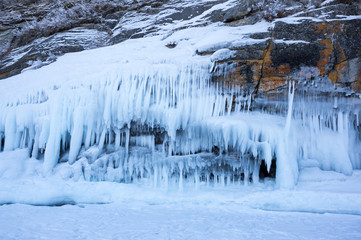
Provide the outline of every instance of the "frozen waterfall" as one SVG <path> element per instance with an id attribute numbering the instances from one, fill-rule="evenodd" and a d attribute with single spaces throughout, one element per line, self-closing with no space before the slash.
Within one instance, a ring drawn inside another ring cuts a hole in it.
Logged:
<path id="1" fill-rule="evenodd" d="M 140 61 L 137 65 L 126 61 L 106 69 L 96 68 L 97 74 L 83 76 L 81 72 L 64 76 L 68 82 L 51 85 L 48 89 L 42 86 L 18 95 L 0 99 L 0 151 L 11 151 L 18 148 L 27 148 L 30 157 L 42 165 L 42 176 L 57 174 L 66 179 L 94 181 L 147 182 L 156 187 L 176 187 L 182 190 L 184 185 L 193 185 L 197 188 L 201 185 L 255 184 L 265 177 L 275 177 L 277 186 L 281 188 L 292 188 L 297 182 L 299 168 L 313 166 L 326 170 L 334 170 L 348 175 L 352 174 L 352 170 L 361 168 L 360 132 L 360 104 L 358 99 L 344 101 L 340 98 L 336 104 L 328 98 L 319 99 L 294 93 L 295 85 L 290 89 L 288 104 L 286 99 L 278 103 L 256 98 L 251 106 L 251 97 L 246 95 L 236 85 L 230 88 L 212 82 L 210 75 L 211 64 L 203 58 L 189 63 L 170 61 Z M 53 72 L 52 65 L 39 70 Z"/>

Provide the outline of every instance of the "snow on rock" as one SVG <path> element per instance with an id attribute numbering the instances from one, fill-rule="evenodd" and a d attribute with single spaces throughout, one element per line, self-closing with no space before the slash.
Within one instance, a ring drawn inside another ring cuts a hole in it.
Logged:
<path id="1" fill-rule="evenodd" d="M 210 59 L 213 62 L 220 61 L 232 58 L 235 54 L 235 51 L 232 51 L 226 48 L 224 49 L 222 49 L 218 50 L 214 53 Z"/>

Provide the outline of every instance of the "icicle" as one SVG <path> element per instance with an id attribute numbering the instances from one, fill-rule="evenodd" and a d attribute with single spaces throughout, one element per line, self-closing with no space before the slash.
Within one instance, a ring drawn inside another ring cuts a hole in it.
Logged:
<path id="1" fill-rule="evenodd" d="M 74 163 L 79 152 L 80 148 L 82 144 L 83 134 L 83 118 L 84 114 L 81 107 L 74 114 L 74 123 L 73 130 L 71 136 L 70 148 L 69 157 L 69 163 L 72 164 Z"/>
<path id="2" fill-rule="evenodd" d="M 295 84 L 293 80 L 290 84 L 289 82 L 288 102 L 288 109 L 286 121 L 285 130 L 286 136 L 290 135 L 289 134 L 291 124 L 292 114 L 293 106 L 293 102 L 295 90 Z"/>
<path id="3" fill-rule="evenodd" d="M 17 147 L 16 144 L 16 115 L 14 110 L 10 110 L 10 113 L 8 113 L 6 118 L 5 125 L 5 144 L 4 149 L 5 151 L 9 151 L 13 150 Z"/>
<path id="4" fill-rule="evenodd" d="M 282 103 L 263 103 L 255 101 L 251 112 L 252 95 L 248 95 L 232 86 L 230 90 L 220 84 L 213 84 L 209 74 L 209 65 L 206 61 L 182 65 L 172 60 L 154 64 L 150 63 L 138 64 L 129 63 L 120 65 L 115 69 L 101 73 L 94 79 L 81 81 L 68 85 L 64 83 L 60 90 L 40 90 L 14 102 L 0 105 L 0 141 L 4 142 L 0 150 L 12 150 L 18 147 L 32 147 L 32 158 L 43 158 L 37 153 L 45 150 L 44 169 L 46 173 L 51 173 L 58 163 L 60 150 L 69 153 L 69 160 L 74 178 L 92 180 L 105 180 L 127 182 L 141 181 L 145 178 L 151 185 L 165 187 L 178 183 L 180 191 L 188 184 L 195 184 L 197 188 L 203 180 L 209 185 L 228 185 L 232 182 L 241 181 L 242 170 L 245 184 L 249 181 L 250 174 L 254 183 L 258 182 L 260 162 L 264 161 L 270 173 L 272 160 L 276 161 L 276 186 L 292 188 L 297 181 L 298 173 L 298 161 L 313 159 L 323 170 L 334 170 L 347 174 L 352 174 L 352 169 L 361 167 L 359 144 L 359 110 L 351 108 L 343 108 L 343 98 L 327 99 L 325 106 L 319 103 L 319 96 L 315 96 L 305 101 L 295 98 L 295 82 L 289 82 L 288 107 Z M 226 74 L 227 68 L 225 65 L 219 74 Z M 59 163 L 62 168 L 66 164 Z"/>
<path id="5" fill-rule="evenodd" d="M 196 191 L 199 187 L 199 179 L 198 170 L 196 167 L 194 177 L 195 181 L 194 179 Z"/>
<path id="6" fill-rule="evenodd" d="M 333 108 L 336 109 L 338 108 L 338 100 L 336 96 L 334 99 L 334 103 Z"/>
<path id="7" fill-rule="evenodd" d="M 252 94 L 248 95 L 248 97 L 246 101 L 247 105 L 247 113 L 249 113 L 251 105 L 252 95 L 250 95 Z"/>
<path id="8" fill-rule="evenodd" d="M 162 176 L 163 174 L 164 187 L 167 191 L 168 187 L 168 170 L 166 165 L 163 165 L 163 171 Z"/>
<path id="9" fill-rule="evenodd" d="M 154 167 L 153 181 L 153 185 L 155 189 L 157 187 L 158 179 L 158 167 L 156 164 Z"/>
<path id="10" fill-rule="evenodd" d="M 63 116 L 62 113 L 63 112 L 62 105 L 59 98 L 58 98 L 56 102 L 53 104 L 55 105 L 52 112 L 51 116 L 50 125 L 50 131 L 48 140 L 47 140 L 43 166 L 45 174 L 49 174 L 58 161 L 60 148 L 61 130 L 60 117 L 58 116 Z"/>
<path id="11" fill-rule="evenodd" d="M 105 143 L 105 139 L 107 130 L 104 128 L 101 134 L 99 142 L 99 148 L 102 152 Z"/>
<path id="12" fill-rule="evenodd" d="M 249 172 L 247 168 L 244 170 L 244 184 L 246 187 L 249 183 Z"/>
<path id="13" fill-rule="evenodd" d="M 338 132 L 342 134 L 344 130 L 343 114 L 341 111 L 339 112 L 338 113 L 338 119 L 337 117 L 338 123 L 337 128 Z"/>
<path id="14" fill-rule="evenodd" d="M 115 146 L 115 150 L 119 150 L 121 142 L 121 133 L 120 129 L 117 128 L 113 131 L 115 131 L 115 144 L 114 142 Z"/>
<path id="15" fill-rule="evenodd" d="M 253 184 L 258 184 L 259 180 L 259 166 L 255 160 L 255 162 L 253 167 L 252 180 Z M 269 173 L 269 168 L 268 171 Z"/>
<path id="16" fill-rule="evenodd" d="M 222 187 L 225 187 L 225 176 L 223 170 L 220 176 L 220 183 Z"/>
<path id="17" fill-rule="evenodd" d="M 181 160 L 178 164 L 179 170 L 179 191 L 182 192 L 183 190 L 183 171 L 184 165 L 182 161 Z"/>
<path id="18" fill-rule="evenodd" d="M 4 137 L 2 132 L 0 132 L 0 152 L 4 151 L 3 150 L 3 148 L 2 144 L 4 140 Z"/>
<path id="19" fill-rule="evenodd" d="M 128 156 L 129 150 L 130 134 L 130 130 L 131 129 L 127 128 L 125 130 L 126 135 L 125 136 L 125 141 L 126 139 L 125 144 L 125 151 L 127 156 Z"/>

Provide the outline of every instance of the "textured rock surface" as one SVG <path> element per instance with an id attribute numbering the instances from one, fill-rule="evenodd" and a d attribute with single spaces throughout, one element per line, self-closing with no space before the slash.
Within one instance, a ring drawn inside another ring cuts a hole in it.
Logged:
<path id="1" fill-rule="evenodd" d="M 0 79 L 8 77 L 19 73 L 24 69 L 30 67 L 38 67 L 49 63 L 55 61 L 57 57 L 68 52 L 74 52 L 109 45 L 108 40 L 112 34 L 112 29 L 117 23 L 120 17 L 124 15 L 124 11 L 135 11 L 145 5 L 150 5 L 155 1 L 148 1 L 140 3 L 125 0 L 119 1 L 106 1 L 98 0 L 80 1 L 76 0 L 56 1 L 47 1 L 43 0 L 31 1 L 9 1 L 5 4 L 0 5 Z"/>
<path id="2" fill-rule="evenodd" d="M 170 34 L 183 28 L 201 26 L 216 22 L 230 26 L 237 26 L 254 24 L 262 20 L 273 21 L 273 27 L 267 31 L 253 33 L 247 36 L 255 41 L 248 44 L 234 47 L 220 46 L 220 48 L 228 48 L 230 55 L 221 59 L 214 59 L 213 80 L 232 85 L 236 84 L 245 88 L 246 93 L 273 92 L 284 89 L 284 83 L 294 76 L 308 78 L 322 77 L 330 79 L 334 86 L 361 92 L 361 47 L 360 42 L 361 36 L 360 1 L 337 0 L 333 1 L 304 1 L 282 0 L 276 1 L 266 0 L 256 1 L 248 0 L 236 1 L 227 5 L 225 0 L 185 2 L 177 0 L 158 0 L 138 1 L 128 0 L 116 1 L 90 0 L 86 1 L 70 0 L 59 2 L 51 2 L 42 0 L 12 1 L 4 0 L 0 5 L 0 80 L 19 73 L 25 69 L 40 67 L 56 60 L 57 57 L 65 53 L 79 51 L 118 43 L 127 39 L 160 34 Z M 214 54 L 218 49 L 203 50 L 196 53 L 203 55 Z M 168 43 L 170 49 L 176 47 L 177 43 Z"/>
<path id="3" fill-rule="evenodd" d="M 226 22 L 230 22 L 235 21 L 241 19 L 245 17 L 250 13 L 252 9 L 252 5 L 251 1 L 247 0 L 240 1 L 240 4 L 236 7 L 231 9 L 225 13 L 224 17 L 224 21 Z"/>
<path id="4" fill-rule="evenodd" d="M 14 49 L 11 54 L 5 55 L 2 59 L 2 63 L 0 77 L 5 77 L 17 74 L 26 69 L 27 68 L 37 68 L 52 62 L 56 60 L 56 56 L 58 56 L 68 52 L 75 52 L 98 47 L 103 46 L 104 42 L 107 38 L 109 36 L 105 33 L 96 29 L 91 29 L 83 27 L 78 27 L 67 31 L 55 34 L 51 36 L 37 39 L 27 45 Z"/>
<path id="5" fill-rule="evenodd" d="M 214 81 L 223 81 L 243 86 L 247 93 L 259 93 L 276 92 L 285 88 L 285 83 L 290 79 L 329 78 L 336 88 L 341 88 L 357 92 L 361 92 L 361 20 L 359 16 L 361 12 L 358 4 L 353 5 L 337 4 L 313 10 L 308 13 L 299 14 L 292 18 L 287 18 L 276 21 L 273 28 L 269 32 L 250 35 L 257 40 L 264 39 L 264 43 L 247 45 L 239 53 L 227 59 L 216 61 L 214 71 Z M 314 18 L 321 15 L 322 19 Z"/>
<path id="6" fill-rule="evenodd" d="M 55 61 L 57 57 L 65 53 L 78 51 L 115 44 L 131 38 L 138 38 L 164 31 L 169 32 L 178 30 L 167 26 L 176 21 L 189 21 L 188 26 L 203 26 L 212 22 L 223 21 L 224 9 L 210 9 L 217 4 L 226 2 L 222 0 L 206 1 L 208 2 L 199 1 L 192 3 L 176 0 L 149 0 L 145 1 L 127 0 L 111 0 L 107 1 L 101 0 L 89 0 L 85 1 L 75 0 L 58 1 L 34 0 L 24 1 L 16 0 L 12 1 L 4 0 L 0 5 L 0 79 L 6 78 L 19 73 L 23 70 L 30 67 L 38 67 Z M 198 16 L 198 20 L 194 20 Z"/>

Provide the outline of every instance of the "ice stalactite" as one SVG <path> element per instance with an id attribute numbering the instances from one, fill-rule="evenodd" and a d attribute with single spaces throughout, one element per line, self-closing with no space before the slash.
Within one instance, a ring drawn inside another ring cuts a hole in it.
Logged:
<path id="1" fill-rule="evenodd" d="M 285 127 L 286 137 L 288 137 L 290 129 L 292 117 L 293 107 L 293 103 L 295 91 L 295 83 L 293 80 L 290 84 L 289 82 L 288 100 L 288 107 L 286 121 Z"/>
<path id="2" fill-rule="evenodd" d="M 62 124 L 64 124 L 64 114 L 67 110 L 64 105 L 57 98 L 55 102 L 52 106 L 50 117 L 49 136 L 46 142 L 46 148 L 44 158 L 44 172 L 49 173 L 58 162 L 61 145 L 62 135 Z"/>
<path id="3" fill-rule="evenodd" d="M 360 152 L 357 147 L 360 143 L 357 130 L 349 119 L 354 117 L 353 113 L 339 111 L 329 115 L 320 113 L 310 115 L 306 113 L 302 116 L 302 128 L 304 129 L 304 133 L 298 138 L 299 142 L 298 142 L 302 160 L 311 159 L 318 162 L 318 164 L 322 169 L 329 170 L 335 170 L 348 175 L 352 174 L 352 168 L 359 168 L 360 158 Z"/>
<path id="4" fill-rule="evenodd" d="M 43 162 L 44 174 L 59 174 L 63 177 L 77 180 L 130 182 L 147 181 L 155 187 L 184 189 L 188 184 L 198 188 L 203 184 L 217 186 L 254 184 L 268 176 L 275 176 L 277 186 L 281 188 L 292 188 L 297 181 L 299 167 L 317 166 L 325 170 L 334 170 L 350 175 L 353 169 L 361 167 L 361 151 L 356 147 L 360 144 L 359 123 L 360 108 L 346 106 L 340 97 L 336 104 L 323 104 L 321 100 L 306 97 L 296 93 L 294 83 L 290 83 L 288 105 L 283 102 L 274 104 L 256 99 L 251 109 L 251 96 L 247 96 L 237 87 L 226 88 L 211 81 L 208 62 L 181 65 L 164 63 L 136 65 L 124 63 L 117 68 L 95 78 L 63 85 L 14 102 L 2 100 L 0 120 L 0 131 L 1 151 L 10 151 L 17 148 L 29 148 L 30 156 Z"/>
<path id="5" fill-rule="evenodd" d="M 285 135 L 284 139 L 280 139 L 278 152 L 277 157 L 277 169 L 276 173 L 277 177 L 276 182 L 279 187 L 292 188 L 297 181 L 298 175 L 298 167 L 297 160 L 294 154 L 292 154 L 295 150 L 291 143 L 293 139 L 289 137 L 289 134 L 291 126 L 293 108 L 293 104 L 295 91 L 295 82 L 289 82 L 288 97 L 288 106 L 284 131 L 285 131 Z M 285 151 L 288 150 L 293 149 L 290 151 Z"/>

